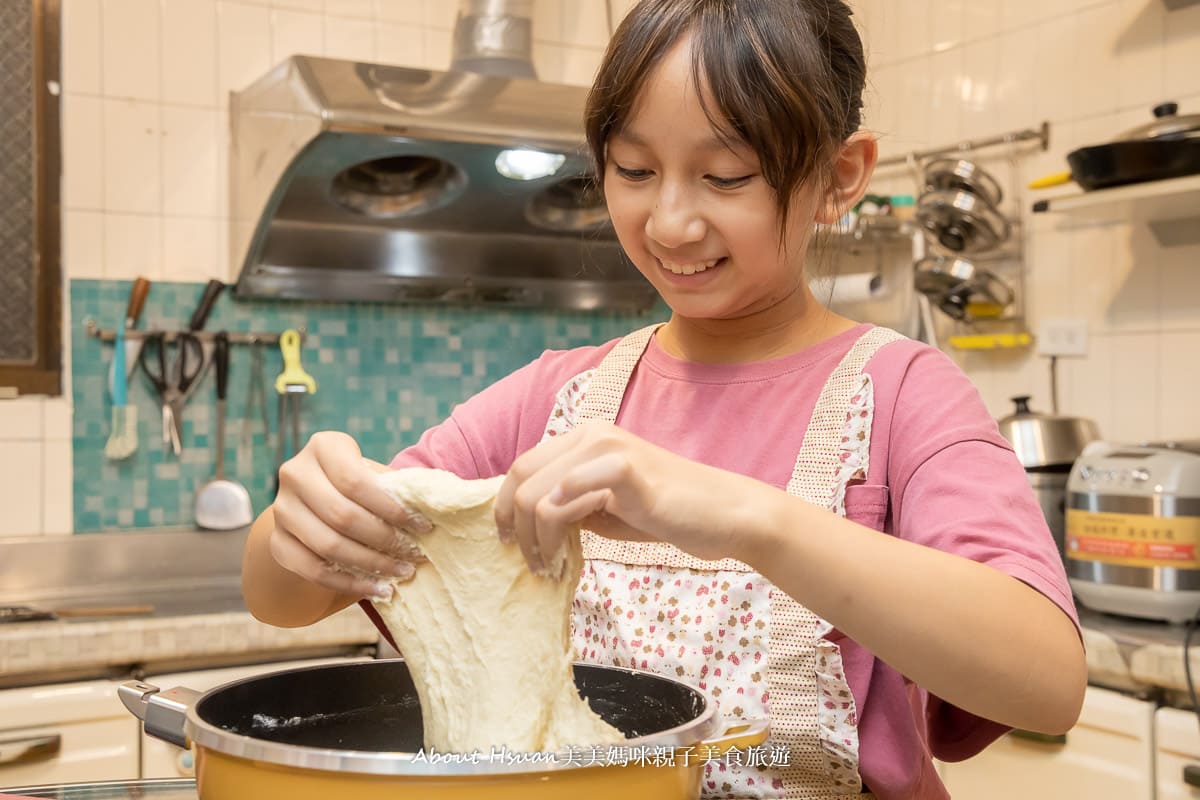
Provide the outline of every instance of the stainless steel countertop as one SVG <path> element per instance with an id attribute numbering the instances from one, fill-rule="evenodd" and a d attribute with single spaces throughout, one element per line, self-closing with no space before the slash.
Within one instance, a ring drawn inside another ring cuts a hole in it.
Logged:
<path id="1" fill-rule="evenodd" d="M 366 616 L 352 608 L 311 626 L 295 629 L 278 628 L 255 620 L 245 606 L 240 589 L 242 552 L 248 530 L 214 532 L 171 529 L 0 540 L 0 605 L 31 607 L 44 610 L 105 606 L 153 606 L 152 613 L 101 617 L 93 616 L 0 624 L 0 688 L 193 669 L 354 653 L 376 644 L 379 636 Z"/>
<path id="2" fill-rule="evenodd" d="M 124 532 L 31 537 L 0 540 L 0 605 L 26 605 L 43 608 L 85 605 L 154 604 L 159 615 L 177 615 L 241 609 L 240 590 L 241 558 L 248 529 L 223 532 L 200 531 L 193 528 L 167 528 Z"/>

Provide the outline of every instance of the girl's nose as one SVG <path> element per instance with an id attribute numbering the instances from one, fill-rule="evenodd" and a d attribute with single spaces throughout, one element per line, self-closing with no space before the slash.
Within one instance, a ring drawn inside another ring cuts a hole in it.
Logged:
<path id="1" fill-rule="evenodd" d="M 663 192 L 659 195 L 647 220 L 645 229 L 647 236 L 666 248 L 672 249 L 704 239 L 707 227 L 702 217 L 684 198 Z"/>

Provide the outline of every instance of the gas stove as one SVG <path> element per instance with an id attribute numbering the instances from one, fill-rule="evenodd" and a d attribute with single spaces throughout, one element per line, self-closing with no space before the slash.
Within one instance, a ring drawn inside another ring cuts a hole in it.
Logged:
<path id="1" fill-rule="evenodd" d="M 198 800 L 195 781 L 191 779 L 155 779 L 127 781 L 78 783 L 7 789 L 0 788 L 0 800 L 9 796 L 24 798 L 43 798 L 61 800 Z"/>

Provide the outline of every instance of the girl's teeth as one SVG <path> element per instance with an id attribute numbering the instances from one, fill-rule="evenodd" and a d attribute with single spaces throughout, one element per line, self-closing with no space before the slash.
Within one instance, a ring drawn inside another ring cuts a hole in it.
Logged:
<path id="1" fill-rule="evenodd" d="M 660 262 L 664 268 L 675 274 L 686 275 L 690 275 L 705 271 L 716 264 L 721 259 L 715 259 L 710 261 L 690 264 L 682 264 L 661 260 Z"/>

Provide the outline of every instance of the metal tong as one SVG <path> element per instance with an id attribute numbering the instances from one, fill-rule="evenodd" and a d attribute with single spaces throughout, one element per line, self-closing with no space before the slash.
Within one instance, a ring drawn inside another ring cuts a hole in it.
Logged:
<path id="1" fill-rule="evenodd" d="M 300 333 L 294 329 L 288 329 L 280 335 L 280 348 L 284 364 L 283 370 L 276 378 L 275 387 L 278 397 L 278 419 L 275 490 L 277 494 L 279 485 L 278 472 L 289 452 L 294 457 L 301 447 L 300 401 L 304 395 L 317 392 L 317 384 L 314 378 L 303 369 L 300 362 Z M 286 429 L 290 423 L 292 442 L 290 452 L 285 447 Z"/>

